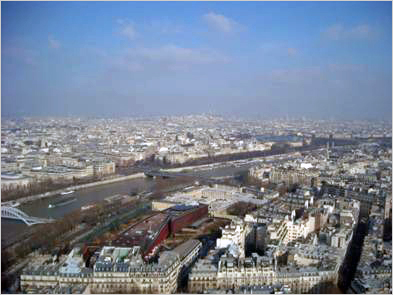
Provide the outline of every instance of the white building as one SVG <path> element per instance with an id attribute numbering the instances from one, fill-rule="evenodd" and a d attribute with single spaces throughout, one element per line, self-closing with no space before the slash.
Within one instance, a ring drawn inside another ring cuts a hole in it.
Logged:
<path id="1" fill-rule="evenodd" d="M 251 232 L 251 227 L 240 219 L 233 221 L 230 225 L 226 225 L 222 230 L 222 237 L 217 240 L 216 249 L 225 248 L 229 248 L 231 253 L 236 257 L 244 257 L 245 253 L 245 242 L 247 235 Z"/>

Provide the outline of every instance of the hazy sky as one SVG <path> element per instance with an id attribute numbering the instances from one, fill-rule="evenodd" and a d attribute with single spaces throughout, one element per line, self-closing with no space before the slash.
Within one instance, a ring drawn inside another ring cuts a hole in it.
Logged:
<path id="1" fill-rule="evenodd" d="M 1 2 L 1 9 L 1 99 L 2 115 L 80 115 L 113 116 L 154 115 L 209 112 L 266 117 L 283 116 L 295 116 L 349 118 L 392 118 L 392 2 L 148 2 Z"/>

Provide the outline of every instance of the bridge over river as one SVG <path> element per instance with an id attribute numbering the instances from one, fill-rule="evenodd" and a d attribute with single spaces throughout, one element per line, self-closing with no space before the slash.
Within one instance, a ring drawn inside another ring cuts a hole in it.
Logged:
<path id="1" fill-rule="evenodd" d="M 191 177 L 196 178 L 200 180 L 205 181 L 208 183 L 218 183 L 222 182 L 226 179 L 228 178 L 232 178 L 234 176 L 218 177 L 205 176 L 198 174 L 190 173 L 174 172 L 170 172 L 162 170 L 146 170 L 144 173 L 146 177 L 156 178 L 157 177 L 167 178 L 186 177 Z"/>
<path id="2" fill-rule="evenodd" d="M 3 205 L 1 207 L 1 218 L 5 218 L 23 221 L 26 225 L 30 226 L 36 224 L 47 223 L 52 222 L 55 220 L 53 219 L 49 219 L 34 217 L 28 215 L 22 211 L 14 207 L 11 207 Z"/>

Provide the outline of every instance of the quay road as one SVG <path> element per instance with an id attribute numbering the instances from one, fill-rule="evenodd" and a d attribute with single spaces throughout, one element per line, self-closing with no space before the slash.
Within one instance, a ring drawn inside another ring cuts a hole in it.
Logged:
<path id="1" fill-rule="evenodd" d="M 191 177 L 197 180 L 203 181 L 208 184 L 215 184 L 215 183 L 219 184 L 225 181 L 226 179 L 233 178 L 233 176 L 221 177 L 214 177 L 204 176 L 197 173 L 189 173 L 173 172 L 162 170 L 150 170 L 152 171 L 147 171 L 143 174 L 148 177 L 154 178 L 158 177 L 167 178 L 187 177 Z"/>

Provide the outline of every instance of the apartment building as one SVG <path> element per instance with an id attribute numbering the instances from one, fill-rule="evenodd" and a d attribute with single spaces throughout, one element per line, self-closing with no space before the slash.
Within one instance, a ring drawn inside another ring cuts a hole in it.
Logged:
<path id="1" fill-rule="evenodd" d="M 133 248 L 105 246 L 98 254 L 96 260 L 92 268 L 86 268 L 80 249 L 74 248 L 67 257 L 62 259 L 57 263 L 52 258 L 42 260 L 37 264 L 33 263 L 23 270 L 21 277 L 21 286 L 22 290 L 26 290 L 32 287 L 38 288 L 49 287 L 81 285 L 89 286 L 90 292 L 96 293 L 173 293 L 177 290 L 179 274 L 183 266 L 186 266 L 198 256 L 201 248 L 201 242 L 194 240 L 190 240 L 170 251 L 166 251 L 160 254 L 158 262 L 154 263 L 147 263 L 143 260 L 140 247 L 135 245 Z"/>

